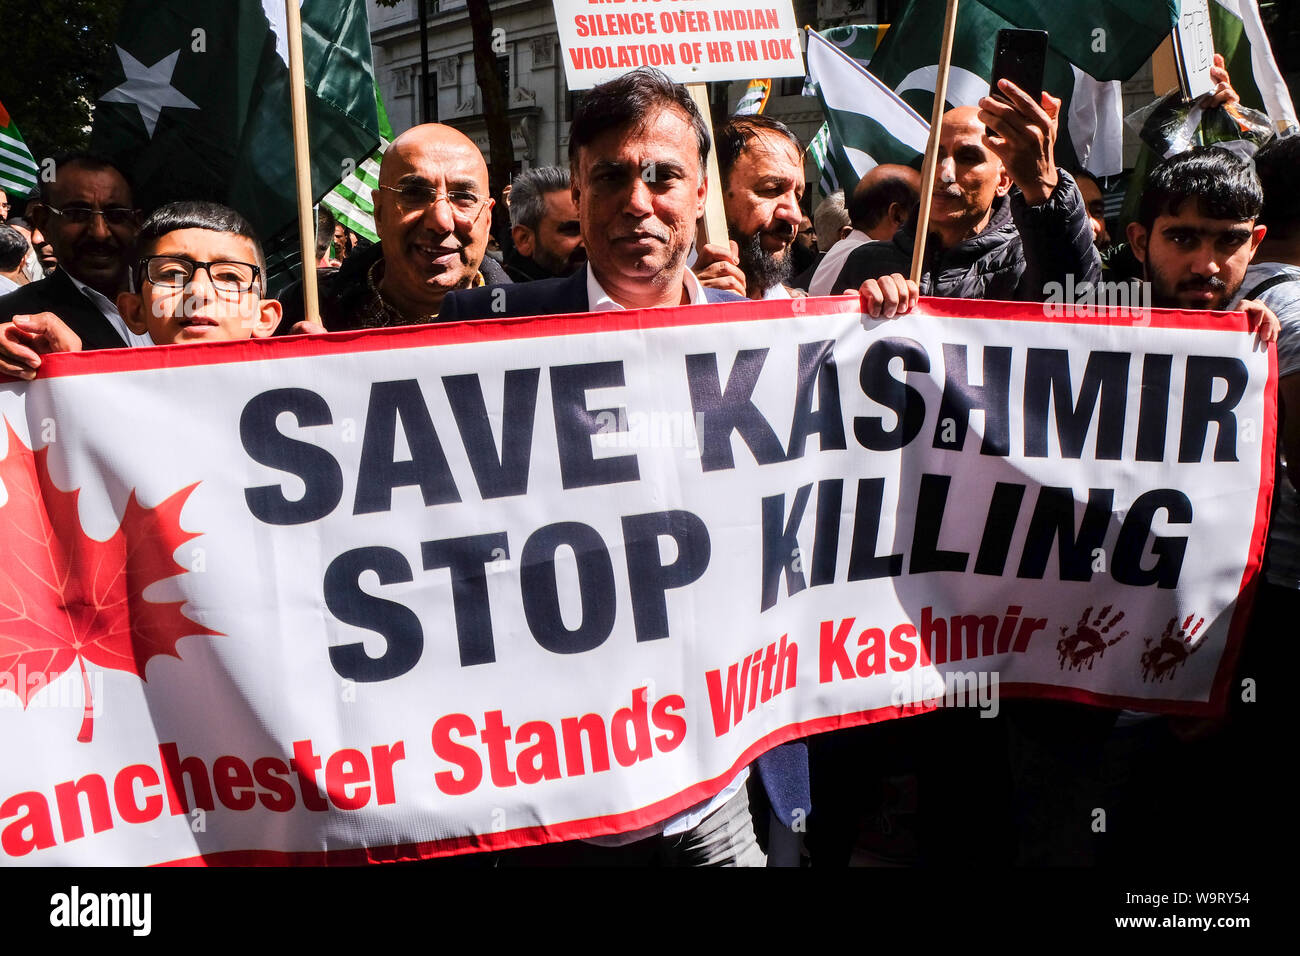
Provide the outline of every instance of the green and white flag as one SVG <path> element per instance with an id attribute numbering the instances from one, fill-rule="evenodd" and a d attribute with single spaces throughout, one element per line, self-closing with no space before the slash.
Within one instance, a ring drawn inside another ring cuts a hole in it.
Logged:
<path id="1" fill-rule="evenodd" d="M 823 198 L 828 197 L 832 194 L 842 189 L 834 169 L 829 160 L 829 152 L 831 148 L 829 124 L 824 122 L 810 141 L 806 151 L 812 156 L 819 173 L 819 182 L 818 187 Z"/>
<path id="2" fill-rule="evenodd" d="M 284 0 L 127 0 L 122 12 L 109 89 L 98 98 L 91 147 L 131 171 L 137 186 L 137 204 L 146 209 L 168 201 L 199 198 L 222 202 L 246 215 L 265 242 L 295 223 L 297 214 Z M 313 202 L 339 184 L 347 161 L 354 164 L 370 154 L 380 140 L 365 0 L 303 0 L 301 7 Z"/>
<path id="3" fill-rule="evenodd" d="M 1098 80 L 1127 80 L 1141 68 L 1178 22 L 1180 0 L 977 0 L 991 11 L 1017 28 L 1047 30 L 1050 49 Z"/>
<path id="4" fill-rule="evenodd" d="M 734 115 L 754 115 L 762 113 L 770 94 L 771 88 L 771 78 L 766 79 L 754 79 L 750 81 L 736 108 Z"/>
<path id="5" fill-rule="evenodd" d="M 1275 60 L 1261 19 L 1256 0 L 1211 0 L 1209 7 L 1211 27 L 1216 51 L 1222 54 L 1234 87 L 1245 105 L 1265 111 L 1279 133 L 1300 126 L 1289 90 Z"/>
<path id="6" fill-rule="evenodd" d="M 20 132 L 5 108 L 0 103 L 0 189 L 4 189 L 15 200 L 25 195 L 36 185 L 38 167 Z"/>
<path id="7" fill-rule="evenodd" d="M 1056 147 L 1057 161 L 1062 166 L 1087 168 L 1098 176 L 1113 175 L 1122 171 L 1123 113 L 1120 85 L 1114 81 L 1101 82 L 1059 56 L 1049 52 L 1044 71 L 1044 89 L 1062 99 L 1062 114 Z M 870 71 L 921 116 L 931 116 L 945 8 L 945 0 L 912 0 L 892 25 L 872 58 Z M 979 2 L 969 1 L 959 5 L 946 98 L 947 106 L 975 105 L 988 91 L 998 30 L 1014 26 Z M 886 137 L 894 128 L 886 126 Z M 857 96 L 866 96 L 865 88 Z"/>
<path id="8" fill-rule="evenodd" d="M 375 228 L 372 190 L 378 189 L 380 164 L 384 152 L 393 138 L 393 132 L 377 86 L 375 92 L 380 134 L 380 144 L 378 148 L 342 180 L 340 184 L 323 198 L 322 202 L 346 228 L 371 242 L 380 241 Z"/>
<path id="9" fill-rule="evenodd" d="M 840 46 L 813 30 L 808 30 L 807 55 L 809 80 L 821 101 L 827 120 L 829 143 L 818 144 L 824 177 L 832 188 L 850 190 L 865 173 L 879 163 L 909 163 L 925 150 L 929 129 L 928 122 Z"/>

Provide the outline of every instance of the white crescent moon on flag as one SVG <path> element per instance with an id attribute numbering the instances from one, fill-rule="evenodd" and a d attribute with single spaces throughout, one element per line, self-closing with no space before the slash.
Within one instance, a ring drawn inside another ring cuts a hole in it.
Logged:
<path id="1" fill-rule="evenodd" d="M 947 90 L 946 101 L 954 106 L 972 106 L 977 104 L 979 99 L 987 95 L 989 91 L 989 81 L 975 73 L 956 66 L 950 66 Z M 935 89 L 939 67 L 935 64 L 917 69 L 908 74 L 895 89 L 895 94 L 901 96 L 906 92 L 912 90 L 921 90 L 932 93 Z"/>

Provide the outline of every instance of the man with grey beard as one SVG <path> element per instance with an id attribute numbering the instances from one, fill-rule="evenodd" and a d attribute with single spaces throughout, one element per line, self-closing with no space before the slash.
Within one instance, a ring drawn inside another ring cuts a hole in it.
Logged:
<path id="1" fill-rule="evenodd" d="M 725 210 L 730 236 L 736 245 L 735 256 L 715 244 L 704 247 L 693 268 L 705 286 L 733 290 L 753 299 L 789 298 L 792 292 L 785 284 L 792 274 L 794 240 L 804 217 L 799 205 L 804 191 L 802 144 L 784 124 L 760 115 L 733 117 L 715 131 Z"/>

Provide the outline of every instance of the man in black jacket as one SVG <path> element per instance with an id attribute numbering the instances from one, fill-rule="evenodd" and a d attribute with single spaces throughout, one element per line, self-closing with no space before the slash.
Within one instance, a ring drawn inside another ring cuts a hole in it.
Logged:
<path id="1" fill-rule="evenodd" d="M 505 256 L 503 264 L 506 272 L 515 283 L 572 275 L 587 260 L 576 209 L 571 193 L 570 172 L 565 167 L 547 166 L 528 169 L 514 179 L 510 199 L 511 236 L 514 246 Z"/>
<path id="2" fill-rule="evenodd" d="M 1073 274 L 1075 286 L 1100 280 L 1100 264 L 1086 210 L 1074 181 L 1055 165 L 1053 152 L 1060 102 L 1045 93 L 1040 106 L 1006 79 L 1000 87 L 1008 102 L 985 96 L 977 107 L 954 108 L 943 116 L 933 192 L 933 203 L 920 286 L 921 295 L 1031 301 L 1042 300 L 1046 283 L 1059 282 L 1065 288 L 1067 275 Z M 916 226 L 915 214 L 888 243 L 866 243 L 850 255 L 832 289 L 836 293 L 859 286 L 867 278 L 910 270 Z"/>
<path id="3" fill-rule="evenodd" d="M 114 300 L 124 290 L 135 239 L 139 227 L 130 184 L 124 174 L 111 163 L 87 154 L 70 154 L 57 160 L 52 181 L 42 183 L 41 202 L 33 207 L 34 224 L 50 242 L 58 258 L 58 267 L 47 277 L 0 297 L 0 323 L 24 316 L 23 328 L 38 335 L 47 325 L 42 316 L 47 314 L 56 316 L 79 337 L 85 350 L 150 344 L 147 335 L 132 334 L 119 314 Z"/>

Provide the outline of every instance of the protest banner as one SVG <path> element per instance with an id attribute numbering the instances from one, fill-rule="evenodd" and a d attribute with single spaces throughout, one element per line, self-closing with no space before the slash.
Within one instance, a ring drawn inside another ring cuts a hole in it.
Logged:
<path id="1" fill-rule="evenodd" d="M 593 0 L 553 0 L 569 89 L 584 90 L 642 66 L 656 66 L 676 82 L 686 84 L 763 77 L 804 76 L 804 69 L 797 27 L 790 0 L 696 0 L 667 4 L 654 0 L 621 0 L 617 4 Z"/>
<path id="2" fill-rule="evenodd" d="M 1276 432 L 1276 353 L 1255 348 L 1240 314 L 1113 310 L 934 299 L 895 322 L 863 319 L 855 296 L 451 324 L 310 337 L 48 356 L 35 382 L 0 385 L 0 762 L 0 860 L 7 864 L 348 863 L 420 858 L 636 830 L 709 797 L 764 750 L 802 735 L 966 704 L 994 713 L 1002 696 L 1029 696 L 1177 714 L 1211 714 L 1224 703 L 1264 543 Z"/>

